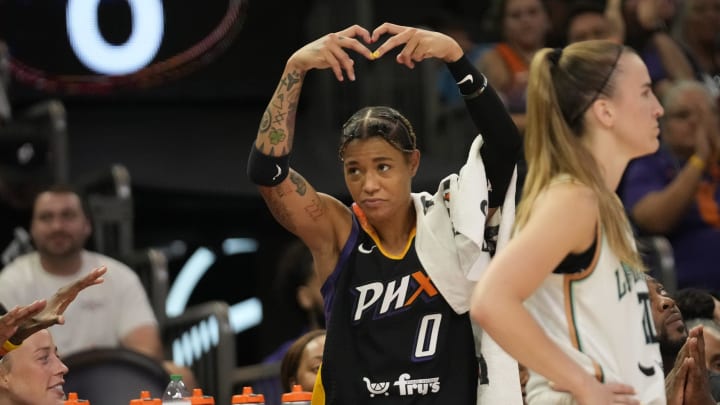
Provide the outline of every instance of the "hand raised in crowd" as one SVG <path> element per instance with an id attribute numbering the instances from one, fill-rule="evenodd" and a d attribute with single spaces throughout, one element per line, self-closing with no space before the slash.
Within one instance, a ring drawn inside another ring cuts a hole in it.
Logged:
<path id="1" fill-rule="evenodd" d="M 405 45 L 396 58 L 397 62 L 413 69 L 416 63 L 429 58 L 437 58 L 447 62 L 455 62 L 463 56 L 463 50 L 453 38 L 439 32 L 430 31 L 412 27 L 402 26 L 386 22 L 375 29 L 372 34 L 372 43 L 377 42 L 385 33 L 392 36 L 381 44 L 373 54 L 377 58 L 381 57 L 393 48 Z"/>
<path id="2" fill-rule="evenodd" d="M 74 282 L 59 289 L 47 302 L 43 309 L 38 312 L 34 316 L 25 318 L 24 322 L 18 324 L 16 333 L 9 338 L 10 342 L 17 345 L 21 343 L 26 338 L 39 330 L 47 328 L 56 324 L 63 324 L 64 320 L 63 315 L 65 311 L 81 291 L 88 287 L 102 283 L 105 280 L 101 277 L 107 272 L 107 267 L 100 267 L 92 271 L 82 278 Z"/>
<path id="3" fill-rule="evenodd" d="M 698 326 L 688 331 L 688 337 L 678 354 L 673 368 L 666 378 L 666 391 L 669 405 L 715 405 L 709 387 L 705 358 L 705 346 L 702 326 Z"/>
<path id="4" fill-rule="evenodd" d="M 693 360 L 686 357 L 678 357 L 672 370 L 668 374 L 665 379 L 665 386 L 667 401 L 667 405 L 684 405 L 685 387 L 689 368 L 694 366 L 691 364 Z"/>
<path id="5" fill-rule="evenodd" d="M 304 72 L 314 69 L 322 69 L 331 68 L 339 82 L 344 80 L 343 71 L 350 80 L 355 80 L 354 63 L 345 49 L 351 49 L 368 59 L 373 59 L 372 52 L 364 45 L 372 42 L 369 32 L 356 24 L 341 31 L 328 34 L 304 46 L 295 52 L 288 61 L 288 65 L 293 66 Z M 358 40 L 363 40 L 365 44 Z"/>
<path id="6" fill-rule="evenodd" d="M 4 315 L 0 317 L 0 343 L 5 342 L 16 333 L 19 325 L 31 321 L 31 319 L 45 308 L 47 304 L 46 300 L 39 300 L 25 306 L 18 306 L 10 310 Z"/>

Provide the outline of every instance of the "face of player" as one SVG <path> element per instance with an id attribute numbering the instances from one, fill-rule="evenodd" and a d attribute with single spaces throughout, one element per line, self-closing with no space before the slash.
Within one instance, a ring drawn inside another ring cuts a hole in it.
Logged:
<path id="1" fill-rule="evenodd" d="M 642 60 L 637 54 L 630 52 L 624 52 L 619 59 L 615 72 L 614 84 L 615 92 L 609 101 L 614 110 L 612 128 L 623 153 L 631 158 L 642 156 L 655 152 L 659 146 L 659 124 L 658 119 L 663 115 L 664 111 L 652 90 L 650 77 L 646 66 Z"/>
<path id="2" fill-rule="evenodd" d="M 368 138 L 351 140 L 347 145 L 344 154 L 344 173 L 346 185 L 353 199 L 362 209 L 370 223 L 375 227 L 400 215 L 407 215 L 410 200 L 411 184 L 412 179 L 416 172 L 419 164 L 419 151 L 415 151 L 408 154 L 399 150 L 379 135 Z"/>

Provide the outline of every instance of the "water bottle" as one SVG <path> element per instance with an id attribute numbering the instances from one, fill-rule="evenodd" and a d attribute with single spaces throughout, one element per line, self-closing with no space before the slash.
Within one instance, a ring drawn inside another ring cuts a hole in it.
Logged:
<path id="1" fill-rule="evenodd" d="M 311 405 L 312 393 L 310 392 L 303 391 L 302 386 L 297 384 L 293 386 L 291 392 L 282 394 L 282 405 Z"/>
<path id="2" fill-rule="evenodd" d="M 162 405 L 191 405 L 190 396 L 182 380 L 182 376 L 177 374 L 172 374 L 170 382 L 163 393 L 162 400 Z"/>

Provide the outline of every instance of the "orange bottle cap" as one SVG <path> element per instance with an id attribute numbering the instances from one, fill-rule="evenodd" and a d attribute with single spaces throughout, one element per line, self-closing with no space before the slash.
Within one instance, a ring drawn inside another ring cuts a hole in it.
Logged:
<path id="1" fill-rule="evenodd" d="M 192 393 L 191 400 L 191 405 L 214 405 L 215 403 L 214 398 L 211 396 L 203 395 L 202 389 L 198 388 L 194 388 Z"/>
<path id="2" fill-rule="evenodd" d="M 247 403 L 247 398 L 245 395 L 237 394 L 235 395 L 233 395 L 231 403 L 232 405 L 243 404 Z"/>
<path id="3" fill-rule="evenodd" d="M 288 393 L 284 393 L 282 396 L 282 402 L 293 402 L 310 401 L 312 398 L 312 392 L 303 391 L 302 386 L 297 384 L 292 386 L 292 391 Z"/>
<path id="4" fill-rule="evenodd" d="M 261 404 L 265 402 L 264 399 L 264 395 L 262 394 L 254 394 L 249 397 L 247 402 L 250 403 L 252 403 Z"/>
<path id="5" fill-rule="evenodd" d="M 77 393 L 75 392 L 70 392 L 69 394 L 68 392 L 67 400 L 64 401 L 64 405 L 76 405 L 81 404 L 86 405 L 90 405 L 90 401 L 88 400 L 79 399 Z"/>
<path id="6" fill-rule="evenodd" d="M 264 403 L 264 395 L 260 394 L 254 394 L 251 386 L 244 386 L 243 389 L 242 394 L 237 394 L 232 397 L 232 405 L 248 403 L 254 403 L 259 404 Z"/>
<path id="7" fill-rule="evenodd" d="M 143 390 L 140 394 L 140 398 L 130 400 L 130 405 L 162 405 L 162 400 L 158 398 L 152 399 L 150 391 Z"/>

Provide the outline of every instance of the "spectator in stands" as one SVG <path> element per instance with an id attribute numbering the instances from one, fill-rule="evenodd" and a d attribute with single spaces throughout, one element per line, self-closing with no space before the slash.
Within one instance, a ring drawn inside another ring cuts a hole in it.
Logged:
<path id="1" fill-rule="evenodd" d="M 319 369 L 322 362 L 326 331 L 322 329 L 318 329 L 309 332 L 298 338 L 290 347 L 282 360 L 280 375 L 283 392 L 291 392 L 293 385 L 302 385 L 303 391 L 312 392 Z"/>
<path id="2" fill-rule="evenodd" d="M 18 305 L 49 296 L 62 286 L 84 277 L 95 268 L 108 267 L 104 283 L 79 297 L 76 304 L 69 308 L 65 316 L 66 326 L 62 328 L 50 328 L 64 355 L 99 347 L 115 347 L 122 346 L 139 352 L 159 361 L 163 361 L 164 355 L 158 325 L 144 289 L 136 273 L 119 261 L 95 252 L 85 250 L 84 246 L 91 233 L 91 225 L 79 195 L 70 187 L 57 184 L 38 194 L 35 200 L 30 229 L 36 251 L 17 258 L 0 272 L 0 301 L 9 306 Z M 188 385 L 194 386 L 195 382 L 189 370 L 177 368 L 173 363 L 164 362 L 170 374 L 182 372 Z"/>
<path id="3" fill-rule="evenodd" d="M 706 365 L 704 334 L 703 327 L 694 327 L 689 330 L 674 300 L 669 295 L 662 284 L 650 276 L 646 276 L 652 312 L 653 322 L 663 356 L 663 367 L 666 378 L 665 385 L 667 393 L 667 400 L 669 405 L 714 405 L 713 390 L 711 385 L 714 381 L 709 375 Z"/>
<path id="4" fill-rule="evenodd" d="M 695 288 L 685 288 L 678 291 L 674 294 L 675 301 L 682 314 L 684 319 L 711 319 L 718 320 L 715 315 L 718 311 L 718 301 L 706 290 Z"/>
<path id="5" fill-rule="evenodd" d="M 22 344 L 23 340 L 37 331 L 58 324 L 64 324 L 64 313 L 67 308 L 82 290 L 90 286 L 102 283 L 105 280 L 101 277 L 108 270 L 104 267 L 92 271 L 82 278 L 72 283 L 62 287 L 48 300 L 37 300 L 26 306 L 16 306 L 8 312 L 4 306 L 0 303 L 0 342 L 9 342 L 8 349 Z M 9 351 L 3 347 L 0 352 Z"/>
<path id="6" fill-rule="evenodd" d="M 653 85 L 653 89 L 658 96 L 662 98 L 668 87 L 674 82 L 680 80 L 689 80 L 694 78 L 691 66 L 680 46 L 668 33 L 668 27 L 676 13 L 675 1 L 671 0 L 625 0 L 623 4 L 623 17 L 625 28 L 625 43 L 636 50 L 648 67 Z"/>
<path id="7" fill-rule="evenodd" d="M 0 405 L 64 405 L 65 394 L 63 390 L 64 376 L 69 370 L 60 359 L 57 348 L 49 331 L 44 328 L 29 336 L 19 348 L 7 354 L 0 359 Z"/>
<path id="8" fill-rule="evenodd" d="M 567 25 L 567 40 L 568 44 L 585 40 L 601 39 L 610 40 L 620 43 L 623 43 L 624 27 L 621 12 L 621 0 L 609 0 L 605 6 L 595 1 L 585 0 L 576 2 L 570 9 Z"/>
<path id="9" fill-rule="evenodd" d="M 672 30 L 673 36 L 683 48 L 691 64 L 696 78 L 705 84 L 711 94 L 720 104 L 720 0 L 685 0 L 679 3 L 679 13 Z"/>
<path id="10" fill-rule="evenodd" d="M 517 127 L 522 131 L 525 127 L 526 95 L 529 63 L 534 54 L 545 45 L 545 37 L 550 27 L 548 16 L 542 0 L 500 0 L 495 4 L 496 8 L 488 15 L 497 25 L 500 41 L 491 49 L 484 53 L 478 66 L 481 71 L 485 72 L 489 82 L 495 86 L 504 101 Z"/>
<path id="11" fill-rule="evenodd" d="M 720 290 L 720 273 L 716 270 L 720 259 L 720 172 L 718 161 L 720 134 L 717 110 L 706 88 L 697 81 L 682 81 L 670 87 L 663 101 L 666 113 L 661 123 L 662 146 L 656 153 L 631 162 L 625 174 L 619 193 L 632 220 L 642 235 L 663 235 L 668 238 L 673 249 L 679 289 L 690 287 L 702 288 L 712 292 Z"/>
<path id="12" fill-rule="evenodd" d="M 677 354 L 685 343 L 688 336 L 688 331 L 684 322 L 683 314 L 673 298 L 667 292 L 662 284 L 650 276 L 646 276 L 652 310 L 652 315 L 657 337 L 663 358 L 664 372 L 667 375 L 673 367 L 676 359 Z"/>

